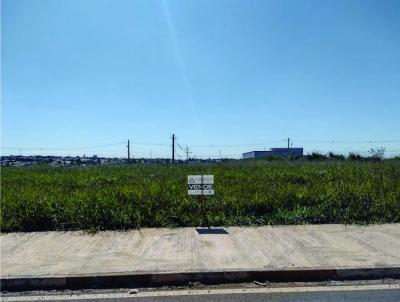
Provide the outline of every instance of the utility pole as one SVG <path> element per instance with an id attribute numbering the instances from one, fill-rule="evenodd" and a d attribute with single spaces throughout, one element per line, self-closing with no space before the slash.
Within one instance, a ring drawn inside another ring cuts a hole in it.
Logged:
<path id="1" fill-rule="evenodd" d="M 174 134 L 172 136 L 172 163 L 176 162 L 175 161 L 175 140 L 176 138 Z"/>
<path id="2" fill-rule="evenodd" d="M 221 150 L 219 150 L 219 157 L 221 160 Z"/>
<path id="3" fill-rule="evenodd" d="M 287 138 L 287 147 L 289 150 L 290 146 L 290 138 Z"/>
<path id="4" fill-rule="evenodd" d="M 188 163 L 189 159 L 189 154 L 193 152 L 189 152 L 189 148 L 186 146 L 185 150 L 186 156 L 186 160 Z"/>
<path id="5" fill-rule="evenodd" d="M 128 139 L 127 149 L 128 155 L 128 163 L 130 160 L 130 140 Z"/>

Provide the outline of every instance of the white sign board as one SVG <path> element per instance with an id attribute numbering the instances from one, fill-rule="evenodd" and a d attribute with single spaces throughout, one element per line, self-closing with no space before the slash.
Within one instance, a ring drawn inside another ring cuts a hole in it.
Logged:
<path id="1" fill-rule="evenodd" d="M 188 194 L 191 195 L 213 195 L 214 193 L 214 176 L 212 175 L 188 175 Z"/>

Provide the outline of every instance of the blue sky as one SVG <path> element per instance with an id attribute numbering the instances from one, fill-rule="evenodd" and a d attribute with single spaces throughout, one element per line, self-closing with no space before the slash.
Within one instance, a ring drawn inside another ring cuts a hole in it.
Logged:
<path id="1" fill-rule="evenodd" d="M 133 142 L 133 156 L 170 156 L 169 142 L 174 132 L 181 147 L 189 146 L 197 157 L 224 155 L 237 155 L 248 150 L 285 146 L 284 138 L 291 137 L 295 146 L 303 146 L 306 151 L 362 151 L 382 146 L 391 151 L 400 149 L 400 1 L 380 0 L 311 1 L 307 0 L 213 1 L 209 0 L 185 1 L 17 0 L 3 0 L 1 6 L 2 70 L 2 154 L 28 154 L 91 154 L 124 156 L 125 152 L 124 140 L 130 138 Z M 77 148 L 119 143 L 113 146 L 90 148 Z M 196 145 L 222 145 L 204 148 Z M 135 143 L 160 145 L 139 145 Z"/>

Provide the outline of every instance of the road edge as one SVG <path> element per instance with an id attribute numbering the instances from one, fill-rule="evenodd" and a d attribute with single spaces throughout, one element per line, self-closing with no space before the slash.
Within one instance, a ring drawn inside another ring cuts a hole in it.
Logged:
<path id="1" fill-rule="evenodd" d="M 200 282 L 208 285 L 228 283 L 235 283 L 259 281 L 262 282 L 268 281 L 275 282 L 311 282 L 333 280 L 365 280 L 389 278 L 400 279 L 400 266 L 396 267 L 375 267 L 353 268 L 320 268 L 316 269 L 308 268 L 299 268 L 276 270 L 249 270 L 225 271 L 169 272 L 142 273 L 107 274 L 97 275 L 96 274 L 88 275 L 36 277 L 2 277 L 0 281 L 1 291 L 53 290 L 107 288 L 176 286 L 185 285 L 191 282 Z"/>

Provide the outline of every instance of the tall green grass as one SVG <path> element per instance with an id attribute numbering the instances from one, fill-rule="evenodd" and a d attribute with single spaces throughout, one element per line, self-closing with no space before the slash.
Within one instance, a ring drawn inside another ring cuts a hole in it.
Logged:
<path id="1" fill-rule="evenodd" d="M 322 223 L 367 223 L 400 222 L 400 161 L 386 160 L 379 162 L 352 162 L 348 161 L 326 162 L 279 161 L 254 161 L 209 165 L 134 165 L 113 167 L 109 166 L 55 168 L 44 166 L 27 168 L 3 167 L 1 173 L 1 216 L 0 224 L 2 231 L 22 231 L 71 229 L 125 229 L 141 227 L 166 227 L 212 225 L 244 225 Z M 215 195 L 202 202 L 196 197 L 187 195 L 187 174 L 215 174 Z"/>

